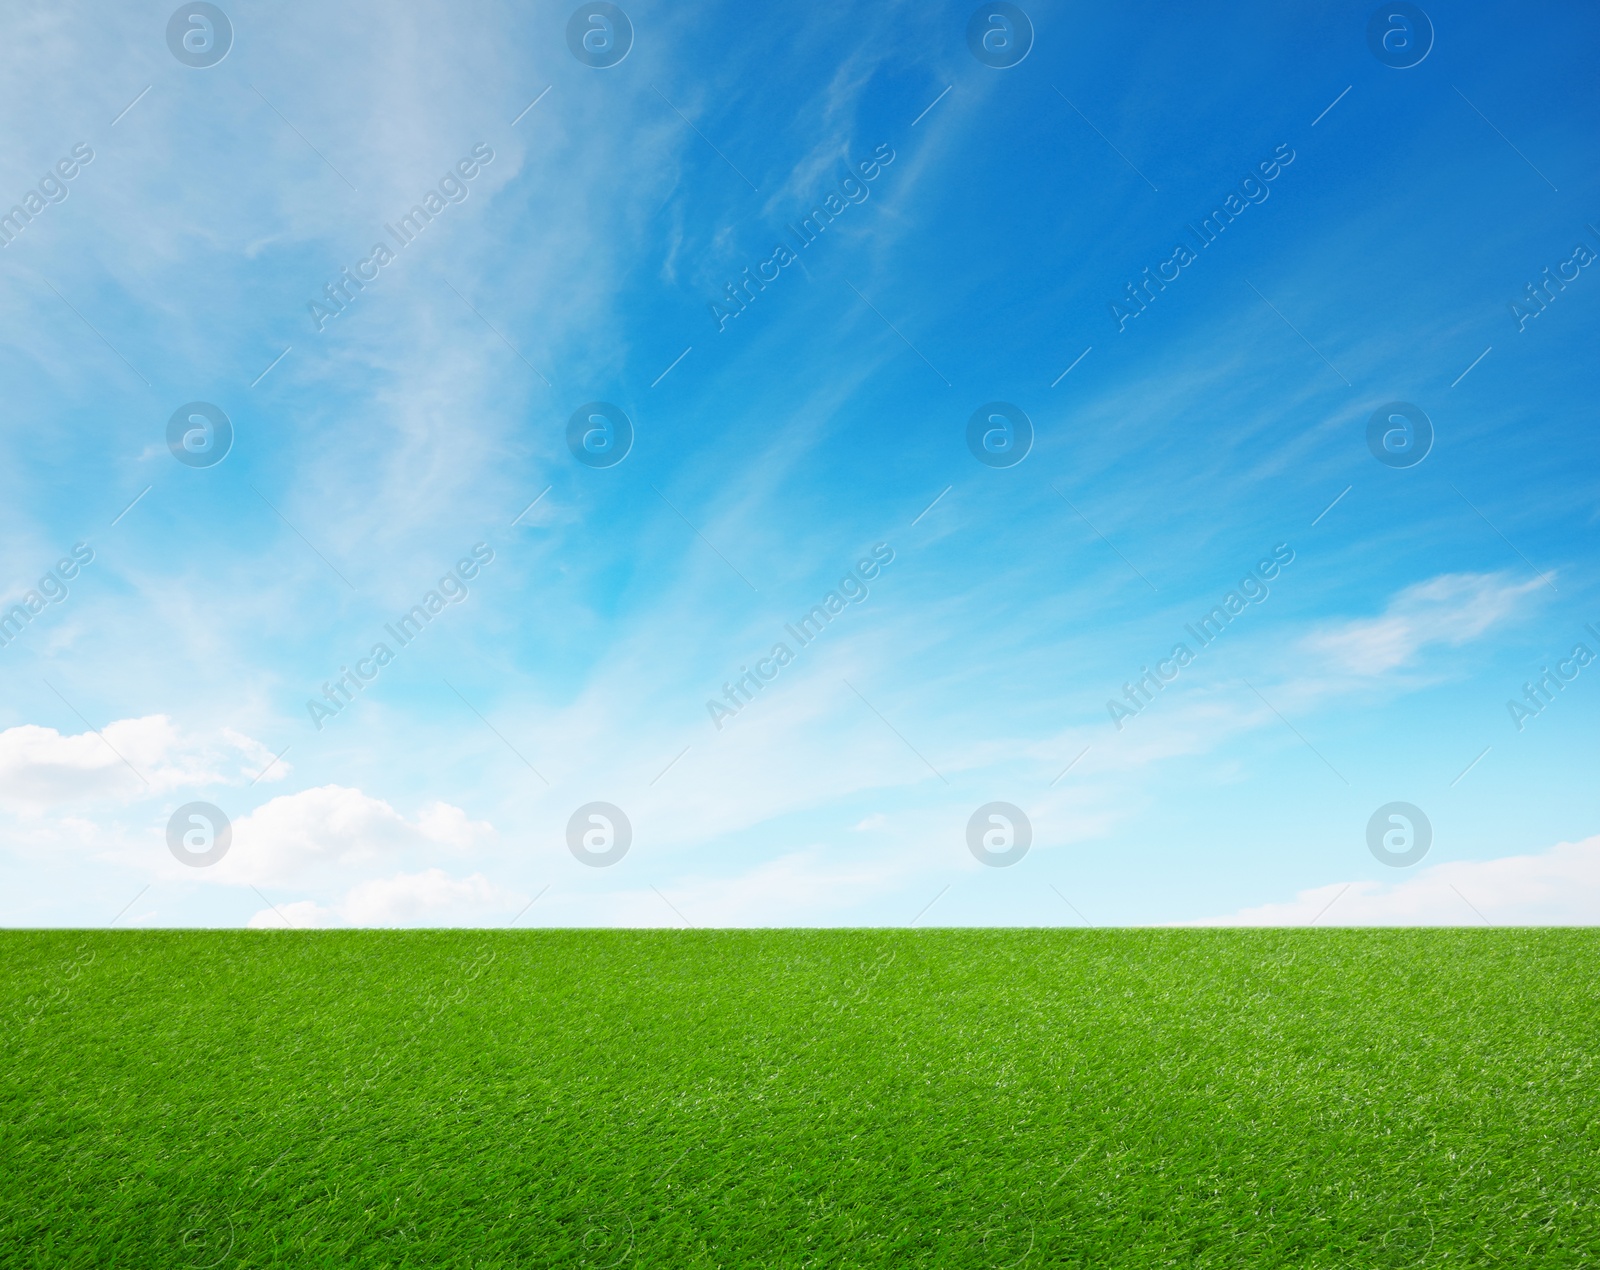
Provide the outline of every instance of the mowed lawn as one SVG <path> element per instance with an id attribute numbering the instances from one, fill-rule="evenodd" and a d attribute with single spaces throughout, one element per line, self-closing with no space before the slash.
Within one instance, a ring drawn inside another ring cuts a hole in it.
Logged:
<path id="1" fill-rule="evenodd" d="M 1600 1263 L 1600 931 L 1475 930 L 1354 931 L 1028 930 L 627 932 L 5 932 L 0 1147 L 0 1262 L 8 1266 L 614 1266 L 1557 1267 Z"/>

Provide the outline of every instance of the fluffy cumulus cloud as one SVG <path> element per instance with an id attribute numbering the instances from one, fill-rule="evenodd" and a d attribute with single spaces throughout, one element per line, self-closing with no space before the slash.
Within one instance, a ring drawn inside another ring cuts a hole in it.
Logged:
<path id="1" fill-rule="evenodd" d="M 476 925 L 504 923 L 525 898 L 497 887 L 480 872 L 457 878 L 438 867 L 388 873 L 393 868 L 438 855 L 441 849 L 456 856 L 493 836 L 493 825 L 471 819 L 463 809 L 444 802 L 427 803 L 411 820 L 387 802 L 355 788 L 332 784 L 274 798 L 233 824 L 233 844 L 227 856 L 207 873 L 209 881 L 343 894 L 327 904 L 310 899 L 271 903 L 253 915 L 248 925 L 263 929 L 362 926 Z M 353 874 L 380 873 L 351 881 Z"/>
<path id="2" fill-rule="evenodd" d="M 342 871 L 437 853 L 439 847 L 462 851 L 492 833 L 492 825 L 472 821 L 462 809 L 439 801 L 424 807 L 413 821 L 385 801 L 355 788 L 331 784 L 275 798 L 234 822 L 232 844 L 226 857 L 206 872 L 207 880 L 228 884 L 303 886 L 322 884 Z"/>
<path id="3" fill-rule="evenodd" d="M 1200 925 L 1304 926 L 1314 921 L 1320 925 L 1586 925 L 1600 923 L 1600 835 L 1574 843 L 1561 843 L 1543 853 L 1437 864 L 1391 883 L 1368 880 L 1331 884 L 1299 892 L 1292 900 L 1243 909 L 1229 916 L 1208 919 Z"/>
<path id="4" fill-rule="evenodd" d="M 227 728 L 214 738 L 185 733 L 164 713 L 109 723 L 100 733 L 63 734 L 52 728 L 27 724 L 0 731 L 0 794 L 20 810 L 36 812 L 53 807 L 105 801 L 121 802 L 185 787 L 247 783 L 272 764 L 260 779 L 265 783 L 285 779 L 291 768 L 282 760 L 274 764 L 271 750 L 252 738 Z"/>
<path id="5" fill-rule="evenodd" d="M 464 850 L 476 845 L 493 834 L 493 826 L 484 821 L 472 821 L 463 809 L 444 802 L 435 802 L 421 809 L 417 819 L 417 828 L 422 835 L 432 841 Z"/>

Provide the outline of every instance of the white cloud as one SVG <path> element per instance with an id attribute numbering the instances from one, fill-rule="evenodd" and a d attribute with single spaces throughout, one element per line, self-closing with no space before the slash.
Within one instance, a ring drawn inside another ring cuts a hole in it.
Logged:
<path id="1" fill-rule="evenodd" d="M 1299 892 L 1293 900 L 1242 909 L 1229 916 L 1206 919 L 1196 925 L 1297 926 L 1316 921 L 1319 926 L 1359 925 L 1478 925 L 1485 921 L 1497 925 L 1587 925 L 1600 923 L 1600 835 L 1575 843 L 1562 843 L 1540 854 L 1502 857 L 1484 861 L 1457 861 L 1430 866 L 1394 882 L 1362 881 L 1335 883 Z"/>
<path id="2" fill-rule="evenodd" d="M 226 884 L 305 885 L 313 872 L 325 872 L 330 866 L 354 866 L 385 859 L 394 859 L 442 845 L 460 850 L 493 831 L 487 822 L 472 822 L 463 810 L 440 801 L 426 806 L 413 823 L 384 800 L 369 796 L 359 789 L 331 784 L 274 798 L 234 823 L 231 849 L 219 863 L 205 871 L 207 880 Z"/>
<path id="3" fill-rule="evenodd" d="M 417 822 L 419 831 L 426 837 L 441 844 L 465 850 L 493 834 L 493 826 L 487 822 L 470 820 L 463 809 L 443 802 L 435 802 L 421 809 Z"/>
<path id="4" fill-rule="evenodd" d="M 479 872 L 458 880 L 435 867 L 420 872 L 364 881 L 351 888 L 343 898 L 329 908 L 311 900 L 274 904 L 255 913 L 248 921 L 248 927 L 258 929 L 402 926 L 468 926 L 501 925 L 525 898 L 497 887 Z"/>
<path id="5" fill-rule="evenodd" d="M 1233 677 L 1199 684 L 1180 676 L 1178 692 L 1167 692 L 1120 729 L 1072 727 L 1048 739 L 1034 751 L 1069 756 L 1090 745 L 1072 771 L 1079 782 L 1097 775 L 1111 777 L 1179 757 L 1210 754 L 1252 731 L 1283 727 L 1277 709 L 1293 719 L 1324 708 L 1347 694 L 1369 692 L 1379 680 L 1391 692 L 1419 686 L 1425 677 L 1407 669 L 1430 645 L 1457 647 L 1484 636 L 1493 627 L 1516 616 L 1526 597 L 1540 586 L 1539 580 L 1514 581 L 1502 573 L 1440 575 L 1394 592 L 1380 616 L 1329 621 L 1297 637 L 1285 658 L 1279 655 L 1280 635 L 1270 629 L 1238 656 L 1255 662 L 1268 706 Z M 1204 660 L 1194 676 L 1208 674 Z"/>
<path id="6" fill-rule="evenodd" d="M 1538 579 L 1515 583 L 1499 574 L 1445 574 L 1405 588 L 1395 595 L 1382 615 L 1340 623 L 1305 637 L 1303 648 L 1326 659 L 1337 671 L 1372 677 L 1405 666 L 1425 647 L 1432 644 L 1458 646 L 1476 638 L 1514 614 L 1522 597 L 1542 585 Z"/>
<path id="7" fill-rule="evenodd" d="M 64 737 L 53 729 L 23 724 L 0 733 L 0 789 L 10 798 L 34 807 L 98 797 L 127 796 L 139 787 L 138 778 L 124 766 L 103 740 L 91 733 Z"/>
<path id="8" fill-rule="evenodd" d="M 422 872 L 360 883 L 350 891 L 338 909 L 343 919 L 355 926 L 483 925 L 493 918 L 502 924 L 520 897 L 496 887 L 479 872 L 462 879 L 451 878 L 440 869 L 434 868 Z"/>
<path id="9" fill-rule="evenodd" d="M 284 758 L 278 758 L 266 745 L 232 729 L 226 727 L 221 730 L 223 738 L 246 757 L 259 775 L 252 777 L 256 781 L 270 784 L 286 779 L 293 767 Z"/>
<path id="10" fill-rule="evenodd" d="M 51 728 L 28 724 L 0 731 L 0 791 L 24 810 L 37 811 L 47 807 L 103 799 L 124 801 L 186 787 L 247 783 L 273 758 L 270 749 L 251 738 L 228 728 L 211 740 L 184 732 L 165 714 L 111 722 L 97 736 L 93 731 L 64 735 Z M 289 766 L 281 761 L 262 779 L 281 780 L 288 774 Z"/>
<path id="11" fill-rule="evenodd" d="M 259 911 L 247 921 L 247 927 L 253 929 L 305 929 L 329 927 L 336 924 L 337 913 L 308 900 L 276 905 Z"/>

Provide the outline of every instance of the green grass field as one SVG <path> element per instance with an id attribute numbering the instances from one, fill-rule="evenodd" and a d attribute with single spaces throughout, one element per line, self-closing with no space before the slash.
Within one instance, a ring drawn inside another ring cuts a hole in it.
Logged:
<path id="1" fill-rule="evenodd" d="M 5 932 L 0 1258 L 6 1266 L 886 1266 L 1482 1266 L 1564 1267 L 1600 1262 L 1599 931 L 989 931 L 794 932 Z"/>

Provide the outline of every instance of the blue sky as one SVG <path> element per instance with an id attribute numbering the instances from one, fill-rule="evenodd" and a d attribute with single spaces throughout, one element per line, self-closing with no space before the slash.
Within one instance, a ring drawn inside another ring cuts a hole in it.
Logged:
<path id="1" fill-rule="evenodd" d="M 13 7 L 6 20 L 0 203 L 33 208 L 1 252 L 6 400 L 0 554 L 4 609 L 35 601 L 0 654 L 0 920 L 12 925 L 767 924 L 1594 921 L 1600 914 L 1595 724 L 1600 650 L 1595 342 L 1600 243 L 1592 9 L 1555 4 L 1512 20 L 1474 5 L 1428 4 L 1429 54 L 1400 69 L 1373 55 L 1363 4 L 1161 15 L 1031 3 L 1028 56 L 996 69 L 968 49 L 969 5 L 750 11 L 748 6 L 626 4 L 633 44 L 615 66 L 585 66 L 567 45 L 572 5 L 269 6 L 225 3 L 232 44 L 214 66 L 186 66 L 167 46 L 168 6 Z M 968 417 L 992 401 L 1020 408 L 1036 434 L 1021 463 L 988 467 L 967 449 Z M 589 868 L 567 848 L 568 818 L 594 800 L 624 809 L 633 841 L 619 863 Z M 567 447 L 568 418 L 592 401 L 620 407 L 635 434 L 621 463 L 589 467 Z M 1033 844 L 1011 867 L 985 868 L 967 847 L 968 818 L 996 800 L 1023 810 Z M 1423 862 L 1391 868 L 1368 850 L 1368 819 L 1396 800 L 1422 809 L 1433 835 Z M 1414 467 L 1387 466 L 1367 446 L 1368 419 L 1398 401 L 1432 420 L 1433 447 Z M 193 401 L 218 406 L 234 431 L 222 462 L 190 467 L 168 448 L 168 419 Z M 215 866 L 180 864 L 166 840 L 174 811 L 203 800 L 227 815 L 232 845 Z M 876 547 L 892 558 L 806 648 L 784 633 Z M 477 548 L 491 556 L 407 645 L 385 632 Z M 707 703 L 782 641 L 794 654 L 745 708 L 714 723 Z M 1277 549 L 1284 562 L 1206 648 L 1186 632 Z M 307 703 L 382 641 L 393 655 L 345 709 L 315 721 Z M 1107 708 L 1184 640 L 1195 656 L 1131 718 Z M 1558 664 L 1573 672 L 1540 713 L 1514 721 L 1506 703 Z M 1183 245 L 1192 258 L 1130 318 L 1112 308 Z M 725 292 L 784 245 L 793 257 L 729 319 Z M 433 218 L 404 246 L 389 230 L 445 181 Z M 833 193 L 842 211 L 806 246 L 790 230 Z M 376 271 L 331 319 L 325 288 L 357 268 Z M 1191 230 L 1233 195 L 1238 215 L 1208 246 Z M 41 581 L 79 543 L 91 561 Z"/>

